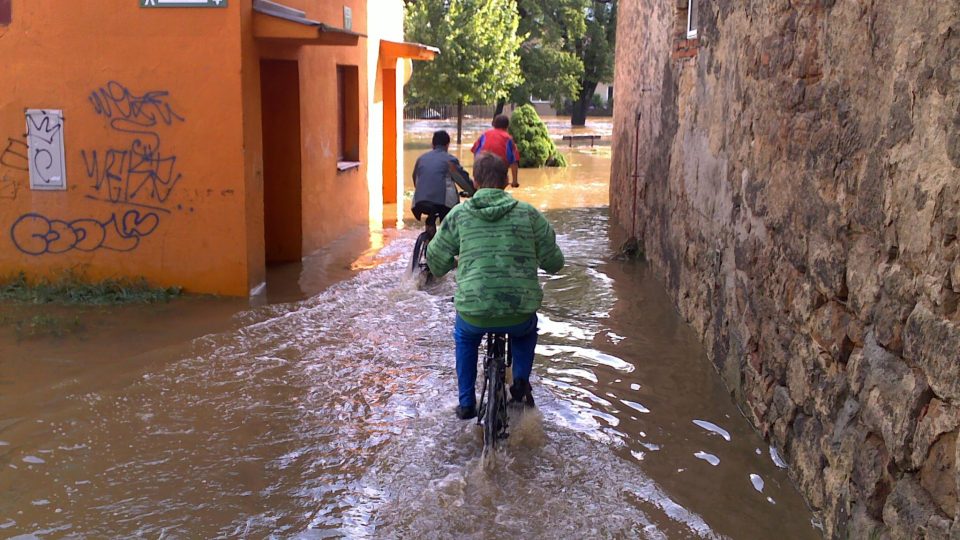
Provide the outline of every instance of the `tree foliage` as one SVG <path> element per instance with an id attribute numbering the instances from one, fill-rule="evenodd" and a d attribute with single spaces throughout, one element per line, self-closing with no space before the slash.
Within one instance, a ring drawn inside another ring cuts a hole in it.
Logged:
<path id="1" fill-rule="evenodd" d="M 555 144 L 549 135 L 546 127 L 532 105 L 526 104 L 513 111 L 509 127 L 509 131 L 517 146 L 521 158 L 520 167 L 540 167 L 547 166 L 566 167 L 567 163 L 564 155 L 560 153 Z"/>
<path id="2" fill-rule="evenodd" d="M 531 97 L 546 99 L 558 103 L 566 99 L 573 99 L 578 95 L 580 76 L 584 70 L 584 64 L 575 52 L 573 44 L 586 33 L 586 17 L 589 0 L 518 0 L 520 15 L 519 34 L 526 37 L 519 51 L 522 71 L 525 81 L 512 90 L 510 98 L 512 102 L 520 104 L 529 102 Z"/>
<path id="3" fill-rule="evenodd" d="M 580 79 L 579 92 L 573 106 L 572 125 L 584 125 L 587 110 L 598 83 L 612 80 L 614 73 L 614 56 L 616 29 L 617 0 L 598 1 L 593 0 L 587 11 L 586 24 L 586 31 L 583 36 L 575 41 L 574 46 L 577 55 L 583 62 L 584 70 Z"/>
<path id="4" fill-rule="evenodd" d="M 433 62 L 417 63 L 409 87 L 409 101 L 417 103 L 491 103 L 508 96 L 510 90 L 523 82 L 518 51 L 523 39 L 518 33 L 519 17 L 515 0 L 421 0 L 405 5 L 405 31 L 407 40 L 439 47 L 441 52 Z"/>

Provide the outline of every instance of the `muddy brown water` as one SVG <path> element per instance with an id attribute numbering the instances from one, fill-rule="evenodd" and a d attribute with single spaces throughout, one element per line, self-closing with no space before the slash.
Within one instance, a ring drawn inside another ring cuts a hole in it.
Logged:
<path id="1" fill-rule="evenodd" d="M 187 298 L 168 305 L 84 310 L 82 330 L 59 338 L 17 338 L 7 331 L 0 336 L 0 537 L 305 538 L 818 538 L 811 516 L 774 455 L 734 407 L 690 330 L 679 318 L 655 275 L 641 262 L 615 260 L 617 240 L 606 209 L 609 148 L 567 150 L 573 166 L 566 170 L 523 171 L 517 196 L 545 209 L 569 262 L 559 275 L 546 277 L 534 382 L 537 411 L 515 415 L 507 448 L 486 468 L 480 463 L 480 428 L 454 418 L 452 278 L 421 289 L 404 272 L 418 226 L 408 220 L 404 229 L 360 233 L 308 258 L 296 273 L 288 268 L 273 276 L 273 303 L 256 307 L 237 300 Z M 416 155 L 439 122 L 408 122 L 409 155 Z M 609 123 L 596 122 L 588 128 L 609 135 Z"/>

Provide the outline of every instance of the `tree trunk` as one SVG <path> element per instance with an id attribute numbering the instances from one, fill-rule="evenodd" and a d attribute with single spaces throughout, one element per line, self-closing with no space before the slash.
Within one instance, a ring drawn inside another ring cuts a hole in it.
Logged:
<path id="1" fill-rule="evenodd" d="M 581 85 L 580 96 L 572 103 L 571 122 L 571 126 L 584 126 L 586 121 L 587 113 L 594 93 L 598 83 L 594 82 L 588 82 L 584 81 Z"/>
<path id="2" fill-rule="evenodd" d="M 496 104 L 496 109 L 494 113 L 494 117 L 503 114 L 504 108 L 505 108 L 506 100 L 504 99 L 499 99 Z"/>
<path id="3" fill-rule="evenodd" d="M 457 102 L 457 144 L 458 146 L 462 144 L 462 133 L 463 111 L 463 99 L 459 98 Z"/>

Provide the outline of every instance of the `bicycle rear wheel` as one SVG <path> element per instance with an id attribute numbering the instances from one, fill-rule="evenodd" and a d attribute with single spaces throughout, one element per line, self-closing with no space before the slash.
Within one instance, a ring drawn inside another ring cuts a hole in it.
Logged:
<path id="1" fill-rule="evenodd" d="M 410 271 L 414 274 L 425 272 L 428 279 L 430 278 L 429 268 L 426 261 L 426 253 L 430 238 L 428 234 L 425 232 L 419 235 L 415 243 L 411 260 Z"/>
<path id="2" fill-rule="evenodd" d="M 484 450 L 495 449 L 502 439 L 506 438 L 508 433 L 507 404 L 507 390 L 505 382 L 506 364 L 505 336 L 488 336 L 487 355 L 485 363 L 486 393 L 484 400 L 486 404 L 483 421 Z"/>

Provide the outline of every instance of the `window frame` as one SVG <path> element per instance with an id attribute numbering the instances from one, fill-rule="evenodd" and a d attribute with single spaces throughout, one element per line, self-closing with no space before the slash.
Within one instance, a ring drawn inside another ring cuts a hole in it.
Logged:
<path id="1" fill-rule="evenodd" d="M 697 8 L 698 8 L 698 0 L 688 0 L 687 9 L 686 39 L 696 39 L 698 36 L 698 28 L 699 24 Z"/>
<path id="2" fill-rule="evenodd" d="M 13 9 L 12 5 L 14 0 L 0 0 L 0 27 L 8 26 L 12 24 Z"/>
<path id="3" fill-rule="evenodd" d="M 359 66 L 355 65 L 338 64 L 336 68 L 337 72 L 337 153 L 338 171 L 343 171 L 358 167 L 360 162 L 360 137 Z"/>

